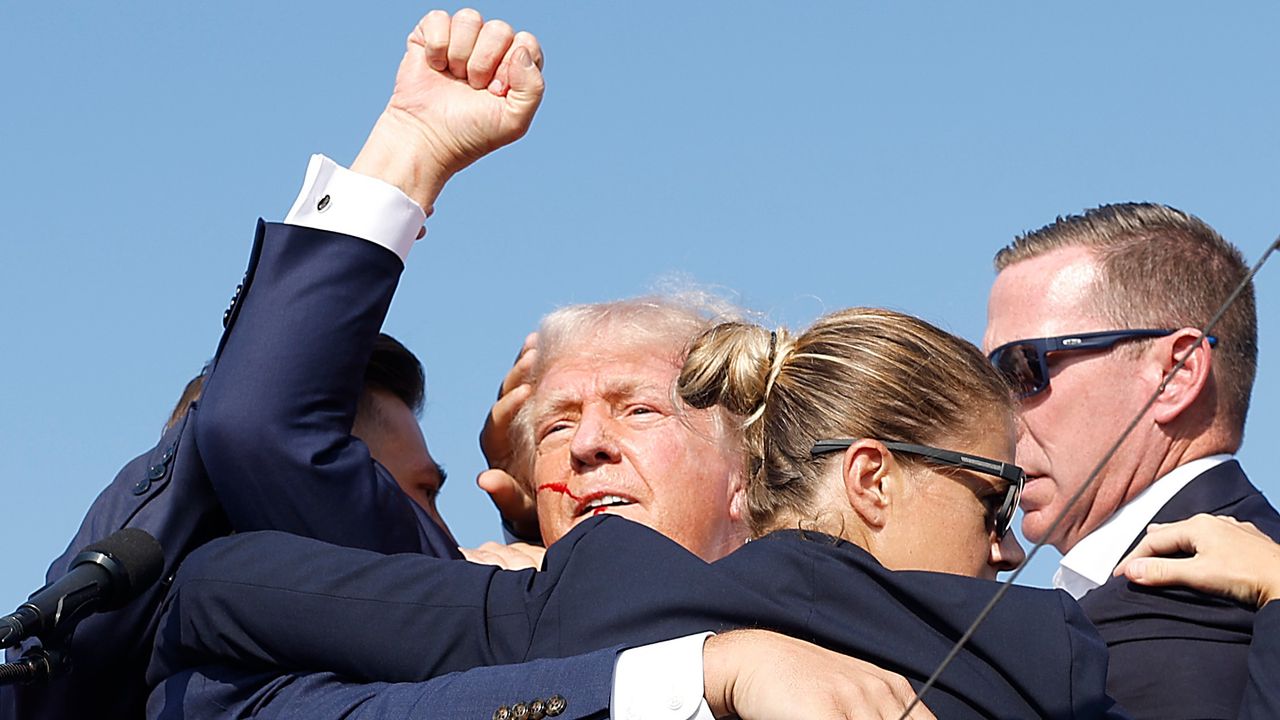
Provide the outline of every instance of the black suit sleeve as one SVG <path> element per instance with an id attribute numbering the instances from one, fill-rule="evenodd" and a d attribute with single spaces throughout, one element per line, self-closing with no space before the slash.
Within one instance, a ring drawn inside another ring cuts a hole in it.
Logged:
<path id="1" fill-rule="evenodd" d="M 282 530 L 339 544 L 385 552 L 427 552 L 457 557 L 457 550 L 372 459 L 365 444 L 350 435 L 367 361 L 404 265 L 390 250 L 359 238 L 287 225 L 262 225 L 254 255 L 204 391 L 196 421 L 196 436 L 212 485 L 235 531 Z"/>
<path id="2" fill-rule="evenodd" d="M 147 715 L 154 720 L 199 720 L 232 717 L 260 720 L 384 720 L 389 719 L 490 718 L 499 708 L 541 702 L 544 710 L 549 702 L 559 704 L 558 720 L 583 720 L 608 716 L 617 647 L 569 658 L 474 669 L 416 683 L 355 683 L 330 673 L 254 673 L 218 666 L 189 670 L 172 677 L 152 693 Z"/>
<path id="3" fill-rule="evenodd" d="M 1253 638 L 1248 661 L 1249 684 L 1246 688 L 1239 717 L 1243 719 L 1258 720 L 1280 718 L 1280 601 L 1273 601 L 1262 608 L 1255 617 Z"/>
<path id="4" fill-rule="evenodd" d="M 534 571 L 500 571 L 494 567 L 415 554 L 386 555 L 324 543 L 284 533 L 258 532 L 218 539 L 193 552 L 184 563 L 165 602 L 147 678 L 152 685 L 185 669 L 216 663 L 233 664 L 246 669 L 300 671 L 330 670 L 355 680 L 415 681 L 471 667 L 523 661 L 529 644 L 530 630 L 524 599 L 537 596 L 539 586 Z"/>

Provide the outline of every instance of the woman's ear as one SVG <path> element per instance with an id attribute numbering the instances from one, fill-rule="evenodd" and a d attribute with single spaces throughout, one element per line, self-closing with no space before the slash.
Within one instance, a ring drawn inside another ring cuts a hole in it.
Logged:
<path id="1" fill-rule="evenodd" d="M 892 474 L 895 468 L 893 456 L 880 441 L 872 439 L 860 439 L 844 451 L 842 473 L 845 495 L 851 508 L 869 529 L 881 530 L 888 521 L 889 510 L 892 503 L 891 496 Z"/>

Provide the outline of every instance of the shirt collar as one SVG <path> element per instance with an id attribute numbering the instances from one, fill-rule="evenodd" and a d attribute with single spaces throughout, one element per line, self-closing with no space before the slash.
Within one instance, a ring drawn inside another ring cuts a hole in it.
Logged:
<path id="1" fill-rule="evenodd" d="M 1191 461 L 1176 468 L 1160 478 L 1120 508 L 1105 522 L 1083 538 L 1063 556 L 1053 580 L 1054 587 L 1066 590 L 1077 600 L 1090 590 L 1106 582 L 1128 548 L 1161 509 L 1182 489 L 1196 477 L 1222 463 L 1234 459 L 1231 454 L 1216 454 Z"/>

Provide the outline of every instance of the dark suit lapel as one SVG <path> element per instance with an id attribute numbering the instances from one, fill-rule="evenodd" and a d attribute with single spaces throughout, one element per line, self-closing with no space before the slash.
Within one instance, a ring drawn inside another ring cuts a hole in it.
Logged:
<path id="1" fill-rule="evenodd" d="M 1216 513 L 1258 491 L 1249 482 L 1238 461 L 1232 460 L 1220 464 L 1198 475 L 1168 501 L 1152 519 L 1151 523 L 1170 523 L 1185 519 L 1200 513 Z M 1124 554 L 1129 554 L 1146 535 L 1145 525 Z"/>

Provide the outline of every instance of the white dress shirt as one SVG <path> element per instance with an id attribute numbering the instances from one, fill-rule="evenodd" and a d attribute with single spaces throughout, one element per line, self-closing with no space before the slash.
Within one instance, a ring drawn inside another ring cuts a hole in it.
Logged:
<path id="1" fill-rule="evenodd" d="M 1053 587 L 1066 590 L 1076 601 L 1109 579 L 1127 549 L 1162 508 L 1181 490 L 1196 477 L 1222 463 L 1234 459 L 1230 454 L 1218 454 L 1194 460 L 1180 466 L 1163 476 L 1124 505 L 1105 522 L 1083 538 L 1063 556 L 1053 579 Z"/>
<path id="2" fill-rule="evenodd" d="M 285 219 L 285 223 L 358 237 L 390 249 L 405 261 L 426 218 L 423 209 L 397 188 L 379 180 L 350 171 L 322 155 L 312 155 L 302 189 Z M 620 653 L 615 663 L 610 716 L 619 720 L 714 720 L 703 694 L 703 644 L 709 632 L 625 650 Z"/>

